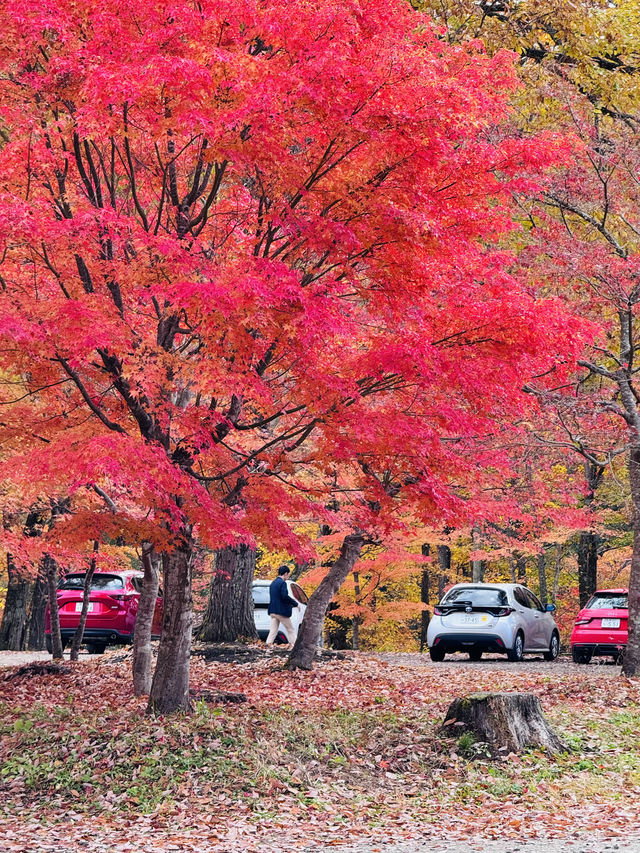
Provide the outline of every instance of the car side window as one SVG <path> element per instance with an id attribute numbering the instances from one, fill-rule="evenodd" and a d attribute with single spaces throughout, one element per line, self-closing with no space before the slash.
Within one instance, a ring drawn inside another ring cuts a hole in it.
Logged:
<path id="1" fill-rule="evenodd" d="M 529 602 L 523 589 L 517 586 L 514 590 L 514 597 L 517 603 L 526 608 L 530 608 Z"/>
<path id="2" fill-rule="evenodd" d="M 141 594 L 142 590 L 142 579 L 134 576 L 130 578 L 131 585 L 137 593 Z"/>
<path id="3" fill-rule="evenodd" d="M 545 612 L 543 607 L 541 603 L 535 595 L 529 589 L 525 590 L 527 597 L 529 601 L 529 605 L 532 609 L 540 611 Z"/>
<path id="4" fill-rule="evenodd" d="M 306 605 L 308 602 L 308 598 L 306 594 L 302 588 L 295 583 L 292 583 L 291 586 L 292 595 L 296 600 L 302 604 Z"/>

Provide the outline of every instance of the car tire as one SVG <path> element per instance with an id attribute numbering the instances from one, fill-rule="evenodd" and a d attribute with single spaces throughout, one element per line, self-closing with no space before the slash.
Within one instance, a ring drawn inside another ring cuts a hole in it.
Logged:
<path id="1" fill-rule="evenodd" d="M 88 653 L 92 655 L 95 654 L 104 654 L 106 647 L 107 643 L 87 643 L 86 645 Z"/>
<path id="2" fill-rule="evenodd" d="M 592 656 L 592 650 L 587 647 L 572 647 L 572 659 L 574 663 L 579 664 L 586 664 L 590 663 Z"/>
<path id="3" fill-rule="evenodd" d="M 544 659 L 547 661 L 553 661 L 557 659 L 559 652 L 560 643 L 558 634 L 554 632 L 551 639 L 550 646 L 548 651 L 544 653 Z"/>
<path id="4" fill-rule="evenodd" d="M 433 647 L 429 649 L 430 658 L 434 662 L 443 662 L 445 655 L 445 651 L 440 647 Z"/>
<path id="5" fill-rule="evenodd" d="M 482 649 L 471 649 L 468 654 L 470 660 L 476 662 L 481 660 L 483 653 Z"/>
<path id="6" fill-rule="evenodd" d="M 523 661 L 524 653 L 524 636 L 521 631 L 518 631 L 514 640 L 514 644 L 513 648 L 507 651 L 507 656 L 509 661 L 518 663 Z"/>

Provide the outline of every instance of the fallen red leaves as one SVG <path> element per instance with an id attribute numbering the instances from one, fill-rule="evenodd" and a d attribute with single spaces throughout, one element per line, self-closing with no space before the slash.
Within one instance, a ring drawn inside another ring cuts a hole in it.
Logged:
<path id="1" fill-rule="evenodd" d="M 6 851 L 42 850 L 153 851 L 219 849 L 270 850 L 285 832 L 292 850 L 322 838 L 325 847 L 352 838 L 401 840 L 468 837 L 470 832 L 487 838 L 560 837 L 596 830 L 609 836 L 628 835 L 632 828 L 640 830 L 636 804 L 640 793 L 640 762 L 631 745 L 638 727 L 639 685 L 616 676 L 613 668 L 546 666 L 518 668 L 499 663 L 481 668 L 459 664 L 434 666 L 422 660 L 352 655 L 346 660 L 323 662 L 312 672 L 285 672 L 279 659 L 265 657 L 248 664 L 193 662 L 192 681 L 194 689 L 243 692 L 249 701 L 239 706 L 199 704 L 193 717 L 152 720 L 144 717 L 144 700 L 133 698 L 127 665 L 102 661 L 77 663 L 68 675 L 0 679 L 0 706 L 3 812 L 0 829 Z M 452 697 L 483 689 L 531 691 L 540 695 L 545 712 L 573 751 L 555 760 L 540 754 L 511 755 L 504 763 L 466 757 L 456 740 L 442 741 L 433 735 Z M 85 782 L 81 768 L 90 768 Z"/>

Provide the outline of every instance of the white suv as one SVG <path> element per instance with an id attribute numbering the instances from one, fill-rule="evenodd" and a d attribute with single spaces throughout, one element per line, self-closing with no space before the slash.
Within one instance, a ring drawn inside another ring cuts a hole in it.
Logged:
<path id="1" fill-rule="evenodd" d="M 270 617 L 268 614 L 270 580 L 253 580 L 252 592 L 254 607 L 254 620 L 259 639 L 266 640 L 270 629 Z M 293 608 L 291 619 L 293 625 L 297 632 L 304 615 L 308 601 L 308 597 L 302 588 L 296 582 L 286 581 L 288 594 L 298 602 L 298 607 Z M 276 643 L 289 643 L 290 639 L 286 635 L 286 631 L 281 629 L 276 638 Z"/>
<path id="2" fill-rule="evenodd" d="M 471 660 L 480 660 L 484 652 L 505 652 L 510 661 L 521 661 L 525 652 L 543 653 L 545 660 L 555 660 L 559 652 L 559 632 L 552 615 L 555 605 L 549 605 L 545 608 L 530 590 L 518 584 L 462 583 L 450 588 L 436 607 L 428 628 L 427 639 L 431 660 L 440 662 L 448 652 L 467 651 Z"/>

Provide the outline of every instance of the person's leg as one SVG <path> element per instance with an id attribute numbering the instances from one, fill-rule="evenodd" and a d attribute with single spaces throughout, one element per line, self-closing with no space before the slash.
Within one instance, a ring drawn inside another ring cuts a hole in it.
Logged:
<path id="1" fill-rule="evenodd" d="M 271 613 L 270 620 L 270 630 L 266 640 L 266 645 L 272 645 L 277 635 L 279 628 L 279 619 L 282 618 Z"/>
<path id="2" fill-rule="evenodd" d="M 285 628 L 289 643 L 292 647 L 295 642 L 297 637 L 297 631 L 292 622 L 291 619 L 292 618 L 280 616 L 279 618 L 282 625 Z"/>

